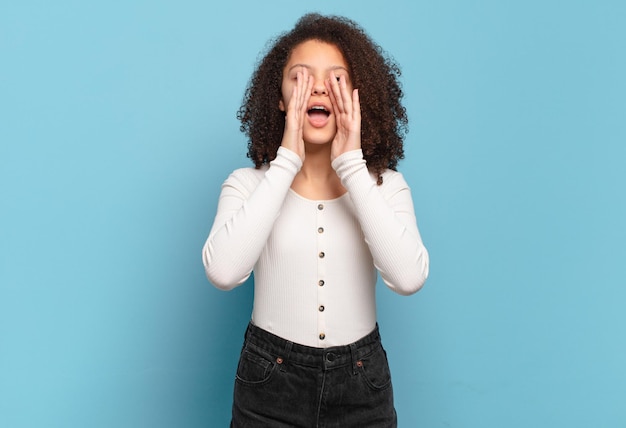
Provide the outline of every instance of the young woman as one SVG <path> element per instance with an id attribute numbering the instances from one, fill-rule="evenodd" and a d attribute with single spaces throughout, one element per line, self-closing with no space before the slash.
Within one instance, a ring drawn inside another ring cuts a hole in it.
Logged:
<path id="1" fill-rule="evenodd" d="M 394 171 L 403 154 L 402 144 L 407 123 L 399 81 L 399 69 L 356 23 L 344 18 L 312 14 L 302 17 L 293 29 L 276 39 L 252 76 L 239 115 L 242 131 L 249 136 L 249 154 L 256 167 L 235 170 L 223 184 L 214 223 L 202 252 L 208 280 L 225 291 L 245 282 L 254 270 L 254 304 L 236 375 L 232 421 L 232 427 L 395 427 L 396 420 L 389 368 L 380 339 L 376 317 L 375 288 L 378 271 L 386 286 L 404 296 L 420 290 L 428 274 L 429 258 L 418 231 L 410 191 L 400 172 Z"/>

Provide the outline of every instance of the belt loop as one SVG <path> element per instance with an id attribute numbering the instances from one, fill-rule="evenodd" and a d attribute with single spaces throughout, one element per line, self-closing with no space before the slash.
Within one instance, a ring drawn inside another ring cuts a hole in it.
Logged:
<path id="1" fill-rule="evenodd" d="M 286 362 L 289 358 L 290 354 L 293 344 L 294 343 L 290 341 L 286 341 L 285 348 L 283 352 L 284 354 L 284 359 Z"/>
<path id="2" fill-rule="evenodd" d="M 357 373 L 357 353 L 356 344 L 352 343 L 348 346 L 350 346 L 351 358 L 353 373 L 355 376 Z"/>
<path id="3" fill-rule="evenodd" d="M 280 370 L 284 372 L 285 363 L 287 363 L 289 359 L 290 354 L 293 344 L 294 343 L 290 341 L 286 341 L 282 359 L 283 361 L 280 366 Z"/>

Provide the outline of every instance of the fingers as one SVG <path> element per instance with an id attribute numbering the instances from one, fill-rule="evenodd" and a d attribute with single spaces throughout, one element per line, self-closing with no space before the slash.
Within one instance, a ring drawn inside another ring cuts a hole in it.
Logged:
<path id="1" fill-rule="evenodd" d="M 307 97 L 306 90 L 308 83 L 309 77 L 305 68 L 304 71 L 299 71 L 297 74 L 296 97 L 296 103 L 295 107 L 298 112 L 302 112 L 303 109 L 306 104 L 305 103 L 306 95 Z"/>
<path id="2" fill-rule="evenodd" d="M 313 84 L 313 80 L 306 69 L 302 71 L 298 71 L 296 79 L 296 84 L 294 85 L 288 106 L 288 116 L 292 117 L 294 121 L 293 123 L 300 128 L 303 126 L 305 116 Z"/>
<path id="3" fill-rule="evenodd" d="M 360 103 L 357 89 L 354 89 L 350 94 L 345 76 L 337 77 L 334 72 L 331 71 L 329 80 L 325 82 L 329 95 L 332 104 L 339 114 L 345 114 L 349 116 L 358 115 L 360 118 Z"/>
<path id="4" fill-rule="evenodd" d="M 360 101 L 358 90 L 359 89 L 354 89 L 352 95 L 352 108 L 354 113 L 354 117 L 360 119 L 361 116 Z"/>
<path id="5" fill-rule="evenodd" d="M 344 92 L 348 90 L 345 86 L 345 79 L 341 77 L 338 79 L 334 72 L 332 70 L 329 79 L 326 84 L 329 95 L 331 99 L 331 103 L 337 108 L 338 113 L 345 113 L 344 102 L 345 99 Z"/>
<path id="6" fill-rule="evenodd" d="M 311 94 L 313 83 L 313 79 L 305 68 L 304 70 L 297 73 L 297 83 L 294 88 L 294 92 L 292 98 L 295 103 L 294 107 L 297 112 L 301 113 L 305 113 Z"/>
<path id="7" fill-rule="evenodd" d="M 308 102 L 310 98 L 313 85 L 313 79 L 309 74 L 307 70 L 297 72 L 296 81 L 292 89 L 291 95 L 286 107 L 285 126 L 283 138 L 281 145 L 294 152 L 299 155 L 302 160 L 304 160 L 305 153 L 303 135 L 303 130 L 306 118 Z"/>
<path id="8" fill-rule="evenodd" d="M 314 79 L 305 68 L 304 70 L 303 77 L 304 86 L 303 91 L 303 96 L 304 94 L 302 108 L 305 114 L 307 109 L 309 100 L 311 96 L 314 83 Z"/>

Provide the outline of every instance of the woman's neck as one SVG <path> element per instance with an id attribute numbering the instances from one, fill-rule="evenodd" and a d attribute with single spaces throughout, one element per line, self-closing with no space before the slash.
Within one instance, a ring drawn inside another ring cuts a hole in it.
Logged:
<path id="1" fill-rule="evenodd" d="M 317 200 L 328 200 L 337 198 L 344 194 L 346 190 L 342 185 L 339 178 L 331 165 L 330 156 L 330 144 L 323 145 L 307 146 L 306 151 L 305 158 L 301 169 L 294 179 L 291 188 L 297 193 L 305 198 Z"/>

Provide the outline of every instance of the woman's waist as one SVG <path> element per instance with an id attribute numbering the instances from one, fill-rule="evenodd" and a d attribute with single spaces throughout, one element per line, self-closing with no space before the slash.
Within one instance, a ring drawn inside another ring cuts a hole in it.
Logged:
<path id="1" fill-rule="evenodd" d="M 382 346 L 377 324 L 366 334 L 356 340 L 344 345 L 339 345 L 327 347 L 320 347 L 310 346 L 289 340 L 266 330 L 250 321 L 246 333 L 246 346 L 268 354 L 272 359 L 276 359 L 281 364 L 288 362 L 314 367 L 327 368 L 340 367 L 351 363 L 355 363 L 360 359 L 370 354 Z"/>
<path id="2" fill-rule="evenodd" d="M 376 325 L 376 311 L 375 302 L 359 302 L 360 304 L 343 305 L 339 302 L 331 302 L 320 304 L 314 302 L 304 305 L 291 304 L 283 305 L 276 304 L 270 305 L 263 305 L 255 299 L 252 315 L 252 322 L 258 327 L 282 338 L 298 344 L 316 348 L 326 348 L 334 346 L 343 346 L 355 342 L 372 331 Z"/>

